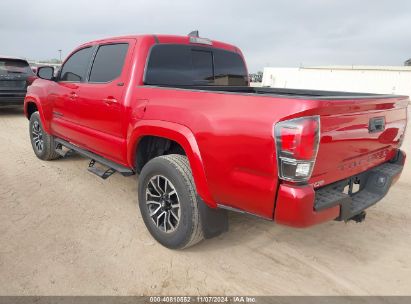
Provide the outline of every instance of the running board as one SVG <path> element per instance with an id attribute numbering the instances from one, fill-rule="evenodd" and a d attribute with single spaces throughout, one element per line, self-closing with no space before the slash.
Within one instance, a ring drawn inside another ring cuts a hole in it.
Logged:
<path id="1" fill-rule="evenodd" d="M 79 147 L 64 140 L 59 138 L 55 138 L 54 141 L 59 145 L 66 147 L 69 151 L 65 153 L 60 149 L 56 148 L 56 152 L 61 155 L 61 151 L 65 157 L 71 153 L 75 152 L 83 156 L 91 159 L 89 166 L 89 171 L 104 179 L 108 178 L 110 176 L 115 172 L 118 172 L 124 176 L 134 175 L 136 173 L 131 169 L 126 167 L 118 164 L 105 158 L 94 153 Z M 105 171 L 94 166 L 96 162 L 110 168 Z"/>
<path id="2" fill-rule="evenodd" d="M 55 152 L 61 156 L 61 157 L 65 158 L 71 156 L 75 151 L 71 149 L 69 149 L 63 150 L 63 146 L 60 144 L 59 143 L 55 149 Z"/>
<path id="3" fill-rule="evenodd" d="M 105 169 L 99 168 L 95 166 L 96 162 L 94 159 L 91 159 L 89 164 L 88 171 L 98 176 L 103 179 L 106 179 L 116 172 L 115 170 L 111 168 Z"/>

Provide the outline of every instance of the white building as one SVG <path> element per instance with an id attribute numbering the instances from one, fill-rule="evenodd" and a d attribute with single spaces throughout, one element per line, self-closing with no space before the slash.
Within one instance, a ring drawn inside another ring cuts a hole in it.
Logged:
<path id="1" fill-rule="evenodd" d="M 411 66 L 319 66 L 317 67 L 285 68 L 276 68 L 268 67 L 264 69 L 262 86 L 282 88 L 307 89 L 358 92 L 407 95 L 411 97 Z"/>

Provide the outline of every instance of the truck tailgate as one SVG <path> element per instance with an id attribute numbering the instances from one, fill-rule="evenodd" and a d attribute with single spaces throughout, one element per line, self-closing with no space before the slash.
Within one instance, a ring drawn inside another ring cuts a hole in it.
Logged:
<path id="1" fill-rule="evenodd" d="M 317 116 L 319 113 L 321 122 L 320 143 L 315 165 L 310 182 L 315 187 L 320 187 L 357 174 L 367 170 L 393 158 L 403 139 L 407 121 L 407 106 L 409 101 L 407 97 L 397 96 L 384 98 L 370 98 L 346 100 L 338 100 L 318 101 Z"/>

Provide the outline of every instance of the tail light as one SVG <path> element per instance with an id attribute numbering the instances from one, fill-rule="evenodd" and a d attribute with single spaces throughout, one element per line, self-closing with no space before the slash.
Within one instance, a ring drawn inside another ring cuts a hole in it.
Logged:
<path id="1" fill-rule="evenodd" d="M 34 81 L 35 80 L 37 79 L 37 76 L 28 76 L 26 82 L 27 82 L 27 86 L 30 86 Z"/>
<path id="2" fill-rule="evenodd" d="M 310 116 L 280 122 L 274 125 L 274 135 L 276 146 L 278 166 L 279 177 L 284 180 L 296 182 L 305 182 L 310 178 L 315 162 L 319 144 L 320 128 L 320 121 L 319 116 Z"/>

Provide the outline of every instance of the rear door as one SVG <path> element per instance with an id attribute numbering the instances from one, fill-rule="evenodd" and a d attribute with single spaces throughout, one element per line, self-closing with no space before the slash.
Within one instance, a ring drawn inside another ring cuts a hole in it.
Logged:
<path id="1" fill-rule="evenodd" d="M 87 82 L 79 84 L 77 92 L 78 97 L 76 103 L 76 122 L 85 134 L 85 138 L 91 137 L 91 139 L 81 143 L 91 150 L 114 160 L 120 160 L 124 158 L 121 155 L 125 141 L 124 124 L 122 118 L 124 111 L 123 95 L 126 87 L 128 70 L 135 41 L 134 39 L 127 39 L 98 45 L 95 50 Z"/>

